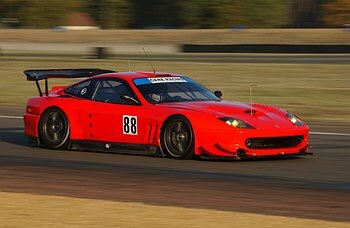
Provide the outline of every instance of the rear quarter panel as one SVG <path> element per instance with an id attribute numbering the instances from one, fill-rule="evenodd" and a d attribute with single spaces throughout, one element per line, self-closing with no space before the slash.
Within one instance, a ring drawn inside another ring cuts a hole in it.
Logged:
<path id="1" fill-rule="evenodd" d="M 41 116 L 47 109 L 55 107 L 61 109 L 65 114 L 69 122 L 70 126 L 70 137 L 76 139 L 82 139 L 83 137 L 82 131 L 80 125 L 79 119 L 77 113 L 79 99 L 66 97 L 35 97 L 29 99 L 27 103 L 26 111 L 24 115 L 25 133 L 26 135 L 34 137 L 39 137 L 38 130 L 39 121 Z"/>

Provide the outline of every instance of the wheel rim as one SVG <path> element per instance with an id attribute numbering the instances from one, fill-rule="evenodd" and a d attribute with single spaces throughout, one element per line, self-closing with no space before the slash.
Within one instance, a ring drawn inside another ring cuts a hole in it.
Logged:
<path id="1" fill-rule="evenodd" d="M 51 111 L 48 115 L 43 125 L 43 129 L 44 133 L 48 139 L 52 142 L 56 144 L 58 144 L 64 141 L 66 137 L 67 133 L 67 126 L 68 128 L 67 122 L 65 118 L 60 112 L 56 111 Z"/>
<path id="2" fill-rule="evenodd" d="M 177 121 L 170 122 L 166 128 L 164 133 L 165 139 L 165 146 L 170 155 L 174 157 L 180 157 L 184 156 L 188 152 L 192 145 L 192 133 L 191 128 L 188 123 L 182 120 L 175 120 Z"/>

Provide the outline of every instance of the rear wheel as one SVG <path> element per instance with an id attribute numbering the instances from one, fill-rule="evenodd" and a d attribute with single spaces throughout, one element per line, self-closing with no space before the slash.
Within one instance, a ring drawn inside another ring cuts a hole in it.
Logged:
<path id="1" fill-rule="evenodd" d="M 39 132 L 40 142 L 45 146 L 49 148 L 60 149 L 66 149 L 69 144 L 69 124 L 66 115 L 60 109 L 56 108 L 50 108 L 43 113 L 40 119 L 39 126 Z"/>
<path id="2" fill-rule="evenodd" d="M 185 117 L 181 116 L 177 116 L 170 119 L 165 125 L 163 129 L 162 139 L 162 143 L 163 147 L 169 156 L 173 158 L 180 159 L 185 159 L 193 157 L 194 141 L 193 132 L 192 128 L 189 122 Z"/>

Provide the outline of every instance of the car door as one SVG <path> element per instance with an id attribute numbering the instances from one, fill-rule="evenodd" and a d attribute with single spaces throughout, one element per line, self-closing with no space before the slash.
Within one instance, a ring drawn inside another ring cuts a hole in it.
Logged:
<path id="1" fill-rule="evenodd" d="M 87 139 L 105 142 L 114 142 L 132 144 L 141 144 L 144 137 L 145 131 L 143 130 L 146 125 L 144 119 L 141 115 L 143 107 L 140 103 L 132 102 L 121 98 L 122 95 L 126 95 L 138 101 L 136 96 L 127 82 L 121 79 L 113 78 L 100 78 L 95 80 L 90 100 L 82 100 L 79 106 L 81 118 L 84 123 L 83 131 L 85 136 Z"/>
<path id="2" fill-rule="evenodd" d="M 91 107 L 91 98 L 95 82 L 95 79 L 89 79 L 75 84 L 65 89 L 65 93 L 73 97 L 75 101 L 70 104 L 76 107 L 71 107 L 76 110 L 77 117 L 73 119 L 78 121 L 70 124 L 77 126 L 81 127 L 76 129 L 70 129 L 76 133 L 72 135 L 78 135 L 78 138 L 72 138 L 75 140 L 88 140 L 92 139 L 91 134 L 89 130 L 91 125 L 89 118 L 90 113 L 88 108 Z"/>

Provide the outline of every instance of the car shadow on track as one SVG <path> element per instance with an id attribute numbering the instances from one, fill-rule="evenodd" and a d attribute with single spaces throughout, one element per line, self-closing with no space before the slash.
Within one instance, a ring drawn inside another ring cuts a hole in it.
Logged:
<path id="1" fill-rule="evenodd" d="M 0 128 L 0 141 L 16 145 L 31 147 L 35 146 L 31 144 L 30 145 L 29 139 L 25 136 L 23 128 Z"/>
<path id="2" fill-rule="evenodd" d="M 241 162 L 239 163 L 246 162 L 255 162 L 264 161 L 281 160 L 291 160 L 304 159 L 304 157 L 300 157 L 296 156 L 292 157 L 290 156 L 288 157 L 282 156 L 280 157 L 267 157 L 251 158 L 247 158 L 239 160 L 235 159 L 226 159 L 214 158 L 210 159 L 204 158 L 206 159 L 200 158 L 196 158 L 195 160 L 205 161 L 210 162 L 223 162 L 221 163 L 230 162 Z"/>

